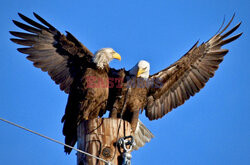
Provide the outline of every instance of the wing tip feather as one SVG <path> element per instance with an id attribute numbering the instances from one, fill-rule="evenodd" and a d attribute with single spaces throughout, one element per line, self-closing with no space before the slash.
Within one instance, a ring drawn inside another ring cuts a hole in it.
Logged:
<path id="1" fill-rule="evenodd" d="M 17 50 L 21 53 L 26 54 L 30 54 L 26 51 L 30 48 L 17 48 Z"/>

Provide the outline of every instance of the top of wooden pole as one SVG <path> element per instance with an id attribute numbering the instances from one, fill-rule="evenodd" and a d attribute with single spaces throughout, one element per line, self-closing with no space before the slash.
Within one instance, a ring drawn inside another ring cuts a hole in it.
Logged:
<path id="1" fill-rule="evenodd" d="M 78 128 L 78 149 L 82 150 L 99 157 L 108 161 L 115 165 L 121 165 L 121 154 L 119 150 L 116 146 L 117 140 L 123 137 L 133 135 L 130 123 L 121 119 L 105 118 L 99 118 L 95 119 L 81 122 Z M 77 165 L 105 165 L 105 163 L 98 160 L 92 157 L 88 156 L 78 153 L 77 156 Z"/>

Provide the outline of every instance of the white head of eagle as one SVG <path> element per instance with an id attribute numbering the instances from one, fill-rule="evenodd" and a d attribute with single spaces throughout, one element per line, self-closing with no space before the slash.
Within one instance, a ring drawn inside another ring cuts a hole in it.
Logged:
<path id="1" fill-rule="evenodd" d="M 149 78 L 150 65 L 147 61 L 143 60 L 141 60 L 129 71 L 130 75 L 131 75 L 142 78 Z"/>
<path id="2" fill-rule="evenodd" d="M 103 48 L 99 50 L 95 53 L 95 55 L 93 59 L 94 63 L 96 64 L 99 69 L 103 69 L 106 66 L 114 59 L 116 59 L 121 60 L 121 56 L 111 48 Z"/>

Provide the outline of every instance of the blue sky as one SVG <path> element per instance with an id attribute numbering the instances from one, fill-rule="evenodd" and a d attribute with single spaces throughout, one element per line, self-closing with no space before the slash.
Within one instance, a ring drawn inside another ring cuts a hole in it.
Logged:
<path id="1" fill-rule="evenodd" d="M 19 20 L 17 11 L 33 18 L 32 11 L 36 12 L 62 32 L 66 30 L 73 34 L 93 52 L 104 47 L 111 47 L 121 54 L 122 62 L 115 61 L 110 63 L 111 67 L 130 69 L 138 60 L 145 59 L 151 63 L 151 74 L 159 71 L 177 60 L 198 40 L 202 42 L 207 40 L 217 31 L 225 15 L 228 21 L 235 11 L 236 17 L 233 24 L 243 21 L 237 32 L 245 32 L 238 40 L 224 47 L 230 50 L 214 77 L 207 84 L 203 90 L 188 101 L 182 106 L 177 108 L 160 120 L 150 122 L 143 113 L 140 118 L 156 137 L 148 145 L 132 153 L 132 164 L 137 165 L 141 164 L 198 165 L 224 164 L 229 165 L 246 165 L 250 163 L 250 103 L 249 92 L 250 76 L 249 63 L 250 5 L 248 0 L 194 0 L 190 1 L 180 0 L 156 0 L 152 1 L 146 0 L 125 0 L 121 1 L 115 0 L 73 0 L 69 1 L 49 0 L 38 1 L 30 0 L 14 0 L 1 2 L 0 13 L 1 24 L 0 29 L 0 52 L 1 56 L 0 65 L 1 80 L 0 85 L 0 117 L 7 119 L 56 139 L 63 141 L 61 118 L 64 113 L 67 97 L 51 79 L 47 74 L 32 66 L 31 62 L 25 59 L 25 55 L 15 51 L 18 46 L 9 41 L 10 35 L 8 31 L 17 29 L 11 21 L 13 19 Z M 4 123 L 0 122 L 1 147 L 0 154 L 0 164 L 15 165 L 19 164 L 32 165 L 58 164 L 69 165 L 76 164 L 75 151 L 69 156 L 64 154 L 63 147 Z"/>

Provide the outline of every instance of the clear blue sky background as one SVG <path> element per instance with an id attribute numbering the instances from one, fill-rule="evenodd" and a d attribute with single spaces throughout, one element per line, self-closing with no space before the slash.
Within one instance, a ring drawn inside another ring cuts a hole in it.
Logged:
<path id="1" fill-rule="evenodd" d="M 133 153 L 132 163 L 135 165 L 146 164 L 187 165 L 246 165 L 250 163 L 250 101 L 249 96 L 250 72 L 249 67 L 250 56 L 249 51 L 250 35 L 250 2 L 246 0 L 194 0 L 190 1 L 184 0 L 125 0 L 121 1 L 115 0 L 73 0 L 69 1 L 49 0 L 36 1 L 32 0 L 1 1 L 0 14 L 1 25 L 0 30 L 0 52 L 1 56 L 0 65 L 0 116 L 42 133 L 53 138 L 63 141 L 61 118 L 63 114 L 67 99 L 67 95 L 60 91 L 48 75 L 33 67 L 31 62 L 25 59 L 25 55 L 16 51 L 17 45 L 9 41 L 10 35 L 8 30 L 17 30 L 11 20 L 15 19 L 20 21 L 17 11 L 33 18 L 32 11 L 36 12 L 50 22 L 62 32 L 66 30 L 73 34 L 93 52 L 104 47 L 112 47 L 122 55 L 122 61 L 111 62 L 111 67 L 119 68 L 124 67 L 129 69 L 140 59 L 148 60 L 151 64 L 151 73 L 155 73 L 166 67 L 181 57 L 197 40 L 206 41 L 217 31 L 225 15 L 227 21 L 236 11 L 236 17 L 233 23 L 244 22 L 237 32 L 244 32 L 243 36 L 236 41 L 226 46 L 230 51 L 216 73 L 214 78 L 210 80 L 202 91 L 183 105 L 170 113 L 160 120 L 151 122 L 142 114 L 140 118 L 150 130 L 154 133 L 155 137 L 149 144 Z M 0 164 L 17 165 L 17 164 L 34 165 L 69 165 L 76 164 L 75 151 L 69 156 L 64 154 L 63 147 L 4 123 L 0 121 Z"/>

